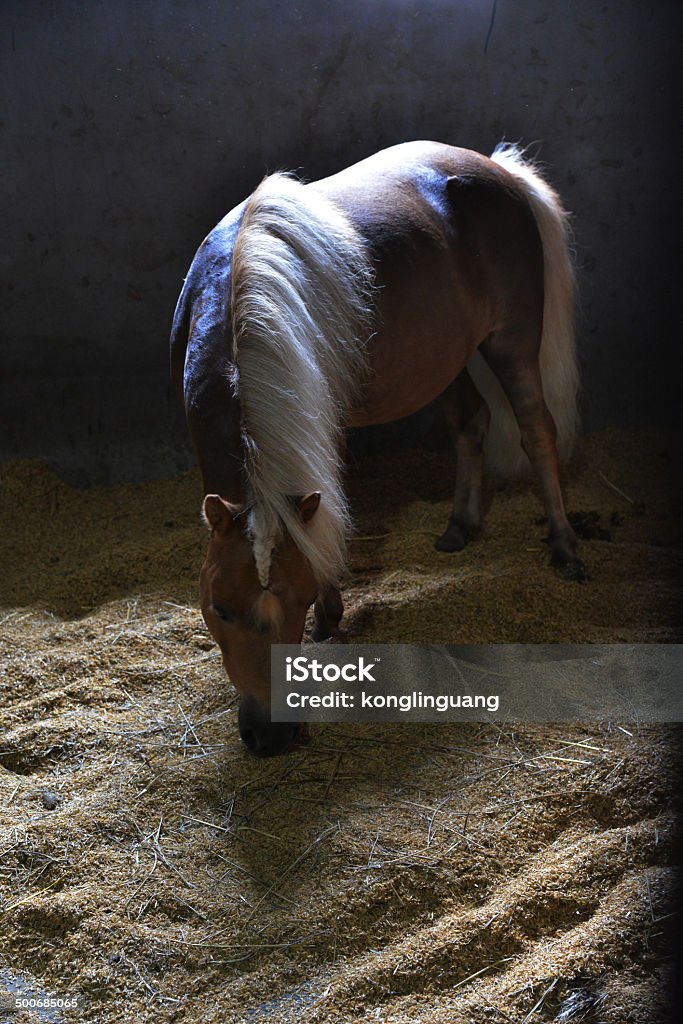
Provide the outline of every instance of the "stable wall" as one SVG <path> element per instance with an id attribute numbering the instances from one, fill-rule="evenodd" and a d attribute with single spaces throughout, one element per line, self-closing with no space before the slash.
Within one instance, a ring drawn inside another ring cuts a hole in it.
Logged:
<path id="1" fill-rule="evenodd" d="M 392 143 L 425 136 L 489 152 L 501 138 L 542 143 L 541 156 L 573 215 L 581 294 L 579 341 L 584 374 L 583 416 L 586 427 L 650 425 L 667 419 L 674 404 L 673 341 L 673 199 L 679 188 L 674 172 L 678 59 L 674 4 L 572 2 L 420 2 L 416 0 L 307 0 L 301 3 L 77 0 L 4 0 L 1 27 L 3 190 L 6 198 L 0 256 L 3 309 L 0 390 L 0 458 L 45 456 L 69 479 L 82 483 L 163 475 L 189 462 L 183 419 L 167 379 L 167 336 L 177 294 L 196 247 L 215 222 L 254 187 L 267 169 L 300 168 L 308 178 L 323 176 Z M 429 440 L 434 418 L 427 414 L 389 434 L 398 441 Z"/>

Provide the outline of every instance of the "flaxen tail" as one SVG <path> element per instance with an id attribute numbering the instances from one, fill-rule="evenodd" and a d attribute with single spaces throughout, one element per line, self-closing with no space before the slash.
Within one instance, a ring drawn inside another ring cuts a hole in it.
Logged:
<path id="1" fill-rule="evenodd" d="M 491 158 L 516 178 L 527 196 L 541 236 L 544 258 L 544 310 L 540 365 L 545 400 L 555 421 L 560 458 L 566 460 L 571 453 L 578 429 L 577 398 L 579 378 L 575 351 L 573 322 L 574 306 L 574 275 L 569 246 L 568 216 L 559 197 L 517 146 L 504 143 L 496 148 Z M 493 476 L 507 478 L 524 472 L 529 465 L 521 447 L 519 430 L 511 408 L 497 379 L 478 353 L 468 367 L 477 387 L 488 403 L 492 416 L 486 451 L 486 466 Z"/>

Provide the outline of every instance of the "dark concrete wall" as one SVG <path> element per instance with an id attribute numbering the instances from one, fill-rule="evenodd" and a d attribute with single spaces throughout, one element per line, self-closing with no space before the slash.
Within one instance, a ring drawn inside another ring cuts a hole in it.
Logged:
<path id="1" fill-rule="evenodd" d="M 582 299 L 578 336 L 584 369 L 584 420 L 589 427 L 647 423 L 667 415 L 674 393 L 670 360 L 675 295 L 669 266 L 675 243 L 671 207 L 679 176 L 673 159 L 678 127 L 675 87 L 679 57 L 673 3 L 524 0 L 307 0 L 303 2 L 187 0 L 4 0 L 1 18 L 3 193 L 8 201 L 3 217 L 0 264 L 3 311 L 0 457 L 45 456 L 70 478 L 88 481 L 166 473 L 188 460 L 184 428 L 167 380 L 167 335 L 177 293 L 196 246 L 218 218 L 252 190 L 266 169 L 301 168 L 309 178 L 324 175 L 391 143 L 413 138 L 434 138 L 489 152 L 501 138 L 542 142 L 542 159 L 574 215 Z"/>

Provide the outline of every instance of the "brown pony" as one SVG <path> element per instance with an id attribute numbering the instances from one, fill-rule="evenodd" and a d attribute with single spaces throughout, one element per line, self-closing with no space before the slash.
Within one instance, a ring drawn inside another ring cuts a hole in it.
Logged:
<path id="1" fill-rule="evenodd" d="M 192 264 L 175 312 L 171 343 L 172 372 L 183 400 L 204 483 L 204 518 L 212 533 L 200 580 L 202 614 L 220 648 L 228 675 L 241 694 L 240 733 L 250 750 L 263 757 L 288 747 L 297 726 L 270 723 L 270 644 L 301 642 L 307 609 L 314 603 L 316 640 L 334 635 L 343 611 L 337 583 L 350 519 L 341 480 L 340 447 L 345 427 L 383 423 L 406 416 L 440 397 L 458 455 L 453 514 L 436 547 L 445 552 L 459 551 L 480 527 L 483 456 L 498 474 L 516 470 L 527 457 L 543 488 L 553 566 L 568 579 L 584 578 L 574 535 L 565 515 L 558 476 L 559 455 L 568 453 L 575 435 L 577 378 L 572 327 L 573 283 L 564 211 L 556 194 L 514 146 L 500 146 L 491 157 L 433 142 L 413 142 L 387 149 L 331 177 L 306 185 L 283 173 L 267 177 L 248 199 L 224 218 L 203 242 Z"/>

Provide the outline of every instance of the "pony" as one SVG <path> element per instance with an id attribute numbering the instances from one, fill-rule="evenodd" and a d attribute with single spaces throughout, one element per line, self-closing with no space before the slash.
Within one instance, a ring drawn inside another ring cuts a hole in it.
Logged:
<path id="1" fill-rule="evenodd" d="M 270 721 L 270 644 L 300 644 L 309 607 L 314 605 L 314 641 L 335 636 L 343 611 L 339 585 L 351 520 L 342 482 L 344 429 L 394 421 L 440 399 L 458 457 L 452 515 L 436 545 L 441 552 L 458 552 L 481 527 L 483 462 L 497 475 L 511 475 L 529 463 L 540 482 L 548 521 L 552 565 L 568 580 L 584 579 L 576 538 L 565 513 L 559 479 L 559 461 L 570 452 L 575 435 L 578 378 L 573 329 L 574 280 L 569 248 L 567 215 L 557 194 L 518 147 L 504 143 L 489 156 L 435 142 L 409 142 L 386 149 L 328 178 L 306 183 L 287 173 L 272 173 L 209 233 L 195 255 L 177 303 L 171 335 L 171 373 L 182 402 L 204 484 L 203 518 L 211 533 L 200 577 L 201 610 L 207 627 L 219 645 L 227 674 L 241 695 L 238 730 L 249 750 L 260 757 L 281 753 L 292 743 L 298 726 Z"/>

